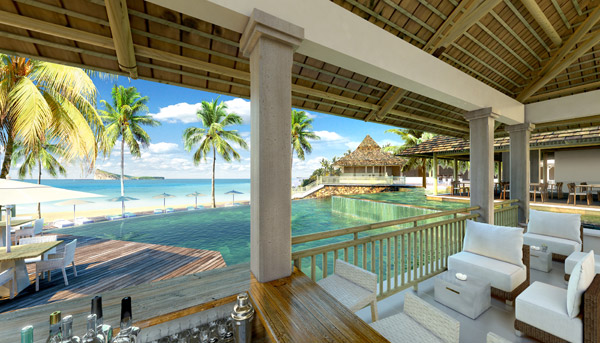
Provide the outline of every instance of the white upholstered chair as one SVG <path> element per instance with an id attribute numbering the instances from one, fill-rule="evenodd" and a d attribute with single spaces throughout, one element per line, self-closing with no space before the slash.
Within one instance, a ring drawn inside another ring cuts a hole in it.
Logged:
<path id="1" fill-rule="evenodd" d="M 10 291 L 9 295 L 10 299 L 14 298 L 16 291 L 16 283 L 15 272 L 13 268 L 8 268 L 8 269 L 1 272 L 0 273 L 0 285 L 3 285 L 10 282 Z"/>
<path id="2" fill-rule="evenodd" d="M 15 231 L 15 241 L 20 243 L 20 239 L 26 237 L 34 237 L 37 235 L 41 235 L 43 231 L 44 221 L 43 217 L 40 219 L 35 220 L 32 227 L 24 228 Z"/>
<path id="3" fill-rule="evenodd" d="M 593 252 L 589 252 L 586 257 L 578 262 L 574 269 L 566 289 L 539 282 L 535 282 L 517 297 L 515 307 L 515 325 L 516 334 L 530 336 L 542 342 L 598 342 L 600 338 L 600 309 L 597 304 L 600 297 L 600 276 L 595 273 L 594 258 Z"/>
<path id="4" fill-rule="evenodd" d="M 542 211 L 530 210 L 527 232 L 523 236 L 524 244 L 538 246 L 545 244 L 552 253 L 552 259 L 559 261 L 564 261 L 571 253 L 582 251 L 582 237 L 581 214 L 558 213 Z"/>
<path id="5" fill-rule="evenodd" d="M 39 261 L 35 263 L 36 269 L 36 291 L 39 291 L 39 274 L 47 271 L 50 272 L 57 269 L 61 269 L 63 275 L 64 281 L 66 286 L 68 286 L 68 279 L 66 273 L 66 268 L 71 264 L 73 268 L 74 276 L 77 277 L 77 272 L 76 267 L 74 261 L 77 239 L 76 239 L 65 245 L 63 254 L 59 255 L 48 255 L 48 260 Z M 48 280 L 51 281 L 51 276 L 49 272 L 48 276 Z"/>
<path id="6" fill-rule="evenodd" d="M 406 292 L 404 299 L 404 311 L 370 324 L 378 332 L 392 343 L 417 342 L 432 342 L 455 343 L 459 342 L 460 323 L 455 319 L 440 311 L 432 305 L 421 299 L 412 293 Z"/>
<path id="7" fill-rule="evenodd" d="M 337 259 L 335 263 L 333 274 L 317 282 L 323 289 L 350 310 L 355 312 L 369 305 L 371 306 L 371 311 L 372 321 L 378 320 L 377 305 L 377 275 L 373 273 L 341 260 Z"/>

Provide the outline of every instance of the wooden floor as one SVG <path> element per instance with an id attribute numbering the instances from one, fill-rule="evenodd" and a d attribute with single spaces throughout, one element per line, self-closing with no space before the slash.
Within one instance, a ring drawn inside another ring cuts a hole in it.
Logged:
<path id="1" fill-rule="evenodd" d="M 65 286 L 60 270 L 53 271 L 51 283 L 46 279 L 40 281 L 40 291 L 35 292 L 35 284 L 34 265 L 27 265 L 32 284 L 21 292 L 13 299 L 4 298 L 0 299 L 0 313 L 13 310 L 45 304 L 57 301 L 93 295 L 108 291 L 199 272 L 214 269 L 225 267 L 226 263 L 218 251 L 203 250 L 142 243 L 63 235 L 59 235 L 58 239 L 68 242 L 74 239 L 78 239 L 75 260 L 78 274 L 75 278 L 71 267 L 67 269 L 69 286 Z M 64 244 L 57 249 L 59 253 Z"/>

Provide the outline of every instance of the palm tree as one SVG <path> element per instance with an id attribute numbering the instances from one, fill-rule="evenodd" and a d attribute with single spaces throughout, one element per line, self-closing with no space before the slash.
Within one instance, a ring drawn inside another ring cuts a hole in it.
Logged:
<path id="1" fill-rule="evenodd" d="M 213 154 L 212 169 L 212 207 L 216 208 L 215 193 L 215 174 L 216 158 L 217 152 L 225 161 L 229 162 L 233 159 L 240 160 L 240 156 L 228 142 L 234 142 L 242 148 L 247 149 L 248 147 L 246 142 L 239 134 L 237 130 L 226 130 L 228 126 L 242 124 L 242 118 L 238 115 L 234 113 L 227 113 L 227 106 L 224 102 L 218 103 L 218 98 L 210 102 L 202 101 L 201 108 L 197 112 L 197 116 L 201 121 L 203 127 L 190 127 L 186 129 L 183 134 L 184 145 L 187 152 L 191 151 L 194 146 L 198 144 L 198 148 L 193 155 L 193 160 L 196 166 L 208 156 L 212 149 Z"/>
<path id="2" fill-rule="evenodd" d="M 385 131 L 385 133 L 393 133 L 398 135 L 404 140 L 404 144 L 400 146 L 386 146 L 383 150 L 391 153 L 398 154 L 407 148 L 416 146 L 424 140 L 431 138 L 433 135 L 431 134 L 409 129 L 390 129 Z M 407 171 L 412 169 L 421 168 L 422 174 L 422 183 L 423 187 L 426 187 L 426 175 L 428 167 L 428 160 L 425 158 L 410 157 L 402 167 L 402 171 Z"/>
<path id="3" fill-rule="evenodd" d="M 111 91 L 112 105 L 102 99 L 101 102 L 106 109 L 100 111 L 101 117 L 105 126 L 107 147 L 112 150 L 118 139 L 121 138 L 121 173 L 120 178 L 121 192 L 121 196 L 124 196 L 124 159 L 125 145 L 127 145 L 132 156 L 136 157 L 140 157 L 140 153 L 141 147 L 147 147 L 151 140 L 148 134 L 141 126 L 148 126 L 155 127 L 160 125 L 160 122 L 156 120 L 151 116 L 145 113 L 148 111 L 147 103 L 149 99 L 147 96 L 142 97 L 135 87 L 126 88 L 122 86 L 115 85 Z"/>
<path id="4" fill-rule="evenodd" d="M 301 160 L 305 160 L 305 153 L 311 153 L 313 149 L 308 139 L 317 140 L 321 139 L 312 130 L 312 125 L 313 119 L 308 117 L 305 111 L 300 111 L 292 110 L 291 115 L 291 140 L 292 148 L 296 153 L 297 157 Z M 292 164 L 293 162 L 293 154 L 292 156 Z"/>
<path id="5" fill-rule="evenodd" d="M 84 159 L 92 167 L 95 162 L 98 151 L 98 142 L 103 136 L 103 127 L 102 122 L 96 110 L 96 89 L 86 70 L 47 62 L 0 54 L 0 143 L 4 148 L 4 158 L 0 174 L 0 178 L 6 177 L 9 173 L 16 141 L 18 140 L 30 150 L 35 150 L 41 140 L 55 141 L 64 151 L 66 161 L 76 158 Z"/>
<path id="6" fill-rule="evenodd" d="M 52 177 L 57 177 L 59 174 L 66 175 L 66 170 L 57 159 L 56 156 L 64 156 L 66 152 L 62 148 L 59 144 L 53 143 L 46 139 L 46 140 L 38 142 L 37 146 L 33 149 L 19 143 L 16 143 L 13 155 L 13 164 L 17 165 L 18 161 L 23 161 L 18 171 L 19 178 L 24 178 L 27 174 L 32 175 L 33 170 L 37 168 L 38 174 L 37 184 L 41 184 L 42 170 L 46 170 Z M 38 202 L 38 218 L 41 218 L 41 204 Z"/>

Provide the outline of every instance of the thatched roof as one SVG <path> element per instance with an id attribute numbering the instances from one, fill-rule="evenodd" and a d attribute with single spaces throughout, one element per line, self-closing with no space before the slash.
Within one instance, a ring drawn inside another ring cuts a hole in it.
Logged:
<path id="1" fill-rule="evenodd" d="M 335 164 L 337 166 L 399 166 L 403 165 L 403 159 L 382 151 L 381 147 L 368 135 L 367 135 L 357 148 L 356 150 L 338 160 Z"/>
<path id="2" fill-rule="evenodd" d="M 600 145 L 600 126 L 593 126 L 591 127 L 560 131 L 532 133 L 530 139 L 530 148 L 565 148 L 577 146 L 596 145 Z M 453 137 L 443 136 L 434 136 L 434 137 L 415 146 L 405 150 L 400 154 L 401 156 L 430 155 L 434 153 L 441 154 L 468 154 L 470 147 L 468 140 Z M 495 139 L 493 148 L 497 151 L 505 151 L 509 149 L 510 143 L 509 137 L 500 137 Z"/>

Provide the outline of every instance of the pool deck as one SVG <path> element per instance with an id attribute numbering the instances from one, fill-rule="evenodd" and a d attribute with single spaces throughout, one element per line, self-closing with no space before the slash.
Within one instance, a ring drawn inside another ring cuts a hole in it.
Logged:
<path id="1" fill-rule="evenodd" d="M 74 276 L 72 267 L 67 268 L 69 286 L 65 286 L 60 270 L 53 271 L 51 283 L 46 279 L 40 280 L 40 291 L 35 292 L 35 268 L 33 264 L 28 265 L 28 271 L 30 275 L 31 285 L 18 294 L 14 299 L 0 298 L 0 313 L 50 303 L 57 301 L 100 294 L 104 292 L 195 273 L 203 271 L 225 267 L 226 263 L 218 251 L 205 250 L 123 241 L 65 235 L 58 235 L 58 239 L 67 242 L 77 239 L 77 247 L 75 255 L 75 260 L 78 276 Z M 64 244 L 57 249 L 60 254 Z"/>

